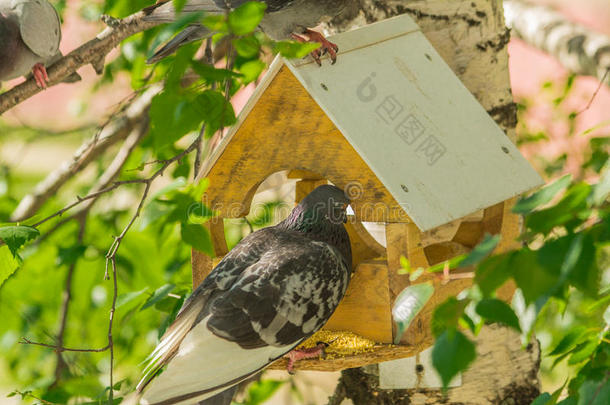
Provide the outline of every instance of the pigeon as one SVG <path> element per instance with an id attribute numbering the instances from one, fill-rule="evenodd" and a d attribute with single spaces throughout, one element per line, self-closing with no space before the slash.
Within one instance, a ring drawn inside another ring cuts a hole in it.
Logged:
<path id="1" fill-rule="evenodd" d="M 349 200 L 341 189 L 330 185 L 322 185 L 315 189 L 300 202 L 286 219 L 278 224 L 249 234 L 226 255 L 188 299 L 149 357 L 149 363 L 137 388 L 140 404 L 149 405 L 192 404 L 213 397 L 258 373 L 275 360 L 285 355 L 322 327 L 334 312 L 345 293 L 350 279 L 352 262 L 350 241 L 344 225 Z M 314 354 L 308 349 L 301 355 L 290 355 L 291 360 L 319 356 L 320 350 Z"/>
<path id="2" fill-rule="evenodd" d="M 292 39 L 302 42 L 317 42 L 322 46 L 310 54 L 320 66 L 322 54 L 328 53 L 332 63 L 336 62 L 338 47 L 324 38 L 322 34 L 309 28 L 316 26 L 326 18 L 331 18 L 341 14 L 346 7 L 348 0 L 263 0 L 267 6 L 266 13 L 259 27 L 270 37 L 275 40 Z M 154 54 L 147 62 L 154 63 L 174 52 L 182 45 L 201 39 L 209 37 L 214 34 L 205 27 L 197 24 L 188 26 Z M 248 0 L 187 0 L 181 11 L 182 15 L 192 13 L 216 14 L 224 13 L 245 3 Z M 144 9 L 146 15 L 143 20 L 166 23 L 175 21 L 177 17 L 172 1 L 166 0 Z"/>
<path id="3" fill-rule="evenodd" d="M 42 88 L 46 88 L 49 81 L 46 68 L 63 56 L 59 50 L 61 36 L 60 18 L 53 6 L 46 0 L 0 0 L 0 81 L 7 81 L 27 74 L 31 72 L 35 79 L 37 85 Z M 69 82 L 76 81 L 81 78 L 75 73 L 65 80 Z"/>

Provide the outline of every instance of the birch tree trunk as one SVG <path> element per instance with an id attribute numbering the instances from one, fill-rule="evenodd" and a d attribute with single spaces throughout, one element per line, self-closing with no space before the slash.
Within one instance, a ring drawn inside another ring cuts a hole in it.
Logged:
<path id="1" fill-rule="evenodd" d="M 553 56 L 567 69 L 576 74 L 593 76 L 610 86 L 610 80 L 610 37 L 594 31 L 582 25 L 570 21 L 563 15 L 546 6 L 535 5 L 519 0 L 506 0 L 504 6 L 507 25 L 512 29 L 513 34 L 527 43 Z"/>
<path id="2" fill-rule="evenodd" d="M 329 31 L 338 31 L 388 18 L 395 15 L 407 13 L 421 26 L 423 32 L 453 71 L 513 141 L 517 119 L 509 82 L 507 45 L 511 35 L 505 25 L 502 0 L 353 0 L 345 14 L 329 23 Z M 539 393 L 537 374 L 539 366 L 539 345 L 534 341 L 526 350 L 522 350 L 519 335 L 504 328 L 491 326 L 484 329 L 477 338 L 478 357 L 468 371 L 463 374 L 461 386 L 449 390 L 448 397 L 444 399 L 439 389 L 422 388 L 405 390 L 383 390 L 379 388 L 379 378 L 374 367 L 345 370 L 329 405 L 386 405 L 447 403 L 452 404 L 529 404 Z M 411 370 L 415 373 L 422 370 Z"/>

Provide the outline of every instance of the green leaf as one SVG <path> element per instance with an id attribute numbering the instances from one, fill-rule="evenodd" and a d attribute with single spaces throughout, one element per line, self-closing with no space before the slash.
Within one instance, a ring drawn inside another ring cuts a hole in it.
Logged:
<path id="1" fill-rule="evenodd" d="M 543 297 L 549 296 L 555 291 L 559 277 L 558 274 L 552 274 L 539 264 L 538 260 L 539 254 L 545 253 L 543 249 L 536 251 L 532 251 L 528 249 L 523 249 L 514 253 L 511 262 L 513 276 L 518 286 L 522 290 L 526 305 L 532 303 Z"/>
<path id="2" fill-rule="evenodd" d="M 595 338 L 590 338 L 590 340 L 584 342 L 578 345 L 572 352 L 568 360 L 568 365 L 573 365 L 578 364 L 584 361 L 589 359 L 593 354 L 597 348 L 599 344 L 598 340 Z"/>
<path id="3" fill-rule="evenodd" d="M 139 291 L 138 291 L 121 294 L 117 297 L 116 308 L 120 308 L 128 303 L 133 301 L 148 291 L 148 288 L 145 288 Z"/>
<path id="4" fill-rule="evenodd" d="M 170 297 L 169 295 L 159 301 L 154 305 L 155 309 L 156 309 L 162 312 L 171 313 L 175 310 L 176 303 L 178 302 L 183 303 L 184 299 L 188 294 L 187 290 L 181 289 L 177 289 L 179 290 L 174 290 L 172 295 Z"/>
<path id="5" fill-rule="evenodd" d="M 583 249 L 583 234 L 578 234 L 573 238 L 571 243 L 566 253 L 562 265 L 561 263 L 560 272 L 562 279 L 566 279 L 575 267 L 579 259 Z"/>
<path id="6" fill-rule="evenodd" d="M 532 211 L 536 208 L 549 202 L 561 191 L 569 185 L 572 179 L 571 175 L 569 174 L 564 176 L 552 183 L 542 188 L 531 195 L 518 201 L 512 209 L 513 213 L 526 214 Z"/>
<path id="7" fill-rule="evenodd" d="M 586 329 L 581 326 L 577 326 L 568 332 L 557 345 L 549 354 L 549 356 L 553 356 L 561 354 L 567 352 L 573 348 L 579 343 L 581 338 L 585 335 Z"/>
<path id="8" fill-rule="evenodd" d="M 230 13 L 228 19 L 228 24 L 230 29 L 234 34 L 239 36 L 248 34 L 252 32 L 257 28 L 263 17 L 267 7 L 265 3 L 250 1 L 241 5 Z"/>
<path id="9" fill-rule="evenodd" d="M 592 205 L 597 206 L 601 206 L 606 200 L 610 195 L 610 162 L 607 162 L 600 177 L 598 183 L 594 187 L 593 192 L 591 196 L 591 201 Z"/>
<path id="10" fill-rule="evenodd" d="M 200 62 L 195 60 L 191 60 L 191 66 L 196 73 L 202 78 L 208 81 L 213 82 L 219 82 L 238 77 L 240 76 L 239 74 L 230 70 L 217 68 L 213 66 L 206 64 Z"/>
<path id="11" fill-rule="evenodd" d="M 235 39 L 233 42 L 235 49 L 239 56 L 248 59 L 258 57 L 260 50 L 261 45 L 257 38 L 253 36 L 248 36 Z"/>
<path id="12" fill-rule="evenodd" d="M 175 191 L 187 186 L 187 182 L 186 178 L 182 177 L 177 177 L 179 178 L 174 179 L 171 183 L 163 187 L 159 190 L 154 193 L 151 197 L 153 199 L 157 199 L 162 196 L 167 195 Z"/>
<path id="13" fill-rule="evenodd" d="M 187 224 L 183 223 L 181 226 L 181 236 L 183 241 L 198 250 L 211 256 L 213 255 L 212 243 L 210 237 L 208 230 L 200 224 Z"/>
<path id="14" fill-rule="evenodd" d="M 568 189 L 562 199 L 556 205 L 529 214 L 526 220 L 526 226 L 534 231 L 546 234 L 556 226 L 569 225 L 571 221 L 578 220 L 575 224 L 572 224 L 571 228 L 589 218 L 590 214 L 588 210 L 588 205 L 587 200 L 591 192 L 591 186 L 583 182 L 574 185 Z"/>
<path id="15" fill-rule="evenodd" d="M 171 0 L 173 1 L 174 9 L 177 11 L 175 12 L 180 12 L 183 8 L 186 3 L 187 0 Z"/>
<path id="16" fill-rule="evenodd" d="M 492 256 L 484 260 L 475 270 L 475 281 L 485 296 L 491 296 L 493 292 L 508 280 L 512 276 L 511 267 L 512 254 L 510 253 L 503 254 Z"/>
<path id="17" fill-rule="evenodd" d="M 533 405 L 547 405 L 551 399 L 551 395 L 548 393 L 546 392 L 541 394 L 530 404 Z"/>
<path id="18" fill-rule="evenodd" d="M 543 402 L 539 402 L 539 405 L 554 405 L 556 404 L 568 381 L 567 379 L 562 386 L 556 390 L 553 394 L 549 396 L 547 400 Z M 536 403 L 536 401 L 535 400 L 532 404 Z"/>
<path id="19" fill-rule="evenodd" d="M 247 399 L 244 405 L 259 405 L 270 399 L 273 394 L 284 384 L 284 381 L 272 380 L 261 380 L 251 385 L 248 390 Z"/>
<path id="20" fill-rule="evenodd" d="M 159 150 L 174 143 L 188 133 L 197 129 L 204 118 L 187 97 L 171 91 L 163 91 L 152 99 L 149 115 L 150 115 L 150 135 L 153 140 L 155 150 Z"/>
<path id="21" fill-rule="evenodd" d="M 403 255 L 401 255 L 399 260 L 400 262 L 401 267 L 406 270 L 409 274 L 411 272 L 411 268 L 409 260 Z"/>
<path id="22" fill-rule="evenodd" d="M 480 328 L 481 327 L 476 325 L 474 321 L 469 315 L 468 315 L 466 311 L 468 311 L 468 306 L 465 311 L 462 315 L 459 320 L 459 324 L 461 328 L 469 329 L 473 334 L 477 335 Z"/>
<path id="23" fill-rule="evenodd" d="M 433 295 L 434 288 L 431 282 L 412 285 L 404 289 L 397 297 L 392 309 L 392 316 L 397 328 L 396 334 L 394 340 L 394 344 L 399 344 L 403 334 L 408 328 L 410 324 L 415 317 L 421 310 Z"/>
<path id="24" fill-rule="evenodd" d="M 198 224 L 202 224 L 208 221 L 214 214 L 214 212 L 208 208 L 205 204 L 198 202 L 189 205 L 187 212 L 188 223 Z"/>
<path id="25" fill-rule="evenodd" d="M 213 44 L 217 44 L 221 39 L 225 38 L 228 32 L 229 28 L 227 22 L 227 18 L 225 14 L 211 14 L 205 16 L 202 21 L 202 24 L 206 27 L 212 32 L 218 32 L 213 37 Z"/>
<path id="26" fill-rule="evenodd" d="M 190 190 L 188 191 L 190 196 L 197 201 L 201 201 L 203 197 L 204 192 L 205 192 L 209 185 L 209 178 L 205 178 L 200 180 L 197 184 L 191 184 L 190 186 Z"/>
<path id="27" fill-rule="evenodd" d="M 258 59 L 243 63 L 239 68 L 239 71 L 243 74 L 243 78 L 244 84 L 250 83 L 256 80 L 260 75 L 266 67 L 265 63 Z"/>
<path id="28" fill-rule="evenodd" d="M 604 379 L 601 374 L 598 380 L 588 380 L 583 383 L 578 391 L 579 395 L 578 405 L 606 405 L 610 403 L 610 379 L 607 373 Z"/>
<path id="29" fill-rule="evenodd" d="M 492 322 L 500 322 L 520 332 L 522 331 L 519 324 L 519 320 L 515 313 L 510 306 L 503 301 L 493 298 L 485 298 L 478 303 L 476 307 L 476 312 L 485 319 Z"/>
<path id="30" fill-rule="evenodd" d="M 109 401 L 106 399 L 102 400 L 85 402 L 81 402 L 80 405 L 107 405 Z M 113 398 L 112 405 L 119 405 L 123 401 L 123 397 L 118 397 L 120 398 Z"/>
<path id="31" fill-rule="evenodd" d="M 209 137 L 222 127 L 226 127 L 230 126 L 236 122 L 235 113 L 231 104 L 225 98 L 223 94 L 218 91 L 210 90 L 206 90 L 195 98 L 191 104 L 197 116 L 205 121 L 206 125 L 205 137 Z"/>
<path id="32" fill-rule="evenodd" d="M 58 247 L 58 255 L 56 264 L 59 266 L 69 266 L 73 264 L 81 257 L 82 257 L 86 249 L 86 246 L 79 244 L 66 248 Z"/>
<path id="33" fill-rule="evenodd" d="M 158 288 L 146 301 L 139 310 L 141 311 L 148 308 L 152 306 L 165 297 L 175 288 L 175 284 L 167 284 Z"/>
<path id="34" fill-rule="evenodd" d="M 436 272 L 443 272 L 447 268 L 451 270 L 458 268 L 463 260 L 466 258 L 467 254 L 463 254 L 454 257 L 450 259 L 436 264 L 427 268 L 427 272 L 435 273 Z"/>
<path id="35" fill-rule="evenodd" d="M 19 260 L 13 255 L 7 246 L 0 246 L 0 286 L 19 268 L 20 264 Z"/>
<path id="36" fill-rule="evenodd" d="M 470 301 L 469 299 L 465 299 L 459 300 L 455 297 L 451 297 L 435 308 L 431 322 L 431 327 L 434 334 L 437 337 L 443 333 L 448 329 L 456 328 L 459 320 L 464 312 L 464 310 Z"/>
<path id="37" fill-rule="evenodd" d="M 159 328 L 158 333 L 159 340 L 163 335 L 169 326 L 173 323 L 186 298 L 186 295 L 182 295 L 179 299 L 176 300 L 173 310 L 170 313 L 165 319 Z"/>
<path id="38" fill-rule="evenodd" d="M 137 11 L 151 4 L 151 0 L 134 0 L 126 2 L 127 1 L 113 0 L 107 0 L 103 3 L 99 3 L 103 5 L 103 12 L 106 14 L 117 17 L 124 17 Z M 94 10 L 98 13 L 94 16 L 99 18 L 99 9 Z M 66 2 L 54 2 L 57 4 L 61 4 Z M 84 3 L 83 6 L 88 3 Z"/>
<path id="39" fill-rule="evenodd" d="M 412 282 L 417 280 L 420 276 L 424 274 L 425 270 L 423 267 L 420 267 L 411 272 L 409 276 L 409 281 L 411 281 Z"/>
<path id="40" fill-rule="evenodd" d="M 41 234 L 36 228 L 28 226 L 7 226 L 5 227 L 0 227 L 0 237 L 6 244 L 15 258 L 17 257 L 17 252 L 19 248 L 29 241 L 37 238 Z"/>
<path id="41" fill-rule="evenodd" d="M 454 377 L 460 372 L 464 371 L 468 366 L 476 357 L 475 345 L 463 334 L 456 330 L 447 330 L 438 337 L 434 345 L 432 353 L 432 362 L 434 367 L 441 377 L 445 389 Z"/>
<path id="42" fill-rule="evenodd" d="M 603 318 L 607 326 L 610 326 L 610 306 L 608 306 L 604 312 L 603 314 Z"/>
<path id="43" fill-rule="evenodd" d="M 273 49 L 275 53 L 278 53 L 282 56 L 289 59 L 299 59 L 305 57 L 320 47 L 320 43 L 315 43 L 307 42 L 303 43 L 294 41 L 279 41 L 274 43 Z"/>
<path id="44" fill-rule="evenodd" d="M 460 264 L 460 267 L 464 267 L 474 265 L 480 262 L 488 256 L 490 255 L 500 241 L 502 235 L 496 235 L 492 236 L 486 233 L 483 240 L 478 244 L 473 249 Z"/>
<path id="45" fill-rule="evenodd" d="M 588 232 L 583 235 L 580 234 L 575 237 L 564 260 L 566 262 L 570 261 L 565 268 L 562 265 L 561 272 L 566 271 L 566 275 L 570 283 L 586 295 L 590 297 L 597 297 L 599 291 L 602 271 L 596 259 L 596 242 L 592 233 Z M 578 254 L 577 258 L 574 257 Z"/>

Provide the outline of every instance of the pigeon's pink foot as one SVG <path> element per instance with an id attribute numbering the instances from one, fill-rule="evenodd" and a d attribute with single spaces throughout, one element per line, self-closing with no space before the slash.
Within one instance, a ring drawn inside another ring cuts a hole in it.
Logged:
<path id="1" fill-rule="evenodd" d="M 294 365 L 296 361 L 304 359 L 317 358 L 325 355 L 325 350 L 328 344 L 323 342 L 319 342 L 316 346 L 312 348 L 302 349 L 295 349 L 290 352 L 286 355 L 288 358 L 288 362 L 286 368 L 289 374 L 294 374 Z"/>
<path id="2" fill-rule="evenodd" d="M 306 39 L 301 36 L 296 34 L 292 34 L 292 38 L 300 42 L 313 42 L 320 43 L 321 47 L 312 52 L 311 55 L 316 63 L 321 67 L 321 62 L 320 57 L 328 53 L 331 60 L 331 64 L 335 64 L 337 59 L 337 53 L 339 49 L 337 45 L 327 40 L 323 35 L 316 31 L 310 29 L 306 29 L 303 33 L 309 37 Z"/>
<path id="3" fill-rule="evenodd" d="M 35 79 L 37 86 L 41 88 L 46 89 L 47 88 L 47 84 L 49 81 L 49 79 L 45 66 L 40 63 L 38 63 L 34 65 L 32 69 L 32 73 Z"/>

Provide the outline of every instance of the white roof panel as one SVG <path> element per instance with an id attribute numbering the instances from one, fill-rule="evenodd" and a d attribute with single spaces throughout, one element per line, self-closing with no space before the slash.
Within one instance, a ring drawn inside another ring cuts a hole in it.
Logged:
<path id="1" fill-rule="evenodd" d="M 430 229 L 510 198 L 542 184 L 542 179 L 523 157 L 515 146 L 445 63 L 409 16 L 403 15 L 329 38 L 339 46 L 340 51 L 337 63 L 331 66 L 326 59 L 321 68 L 310 60 L 285 62 L 299 80 L 422 231 Z"/>

